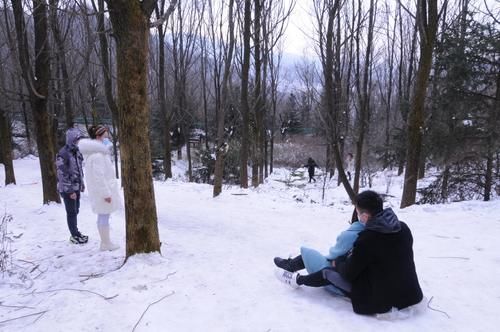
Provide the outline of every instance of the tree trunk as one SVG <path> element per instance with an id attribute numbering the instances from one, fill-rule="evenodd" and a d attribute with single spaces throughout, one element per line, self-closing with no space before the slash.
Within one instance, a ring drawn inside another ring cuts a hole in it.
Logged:
<path id="1" fill-rule="evenodd" d="M 164 154 L 163 163 L 165 179 L 172 178 L 171 158 L 170 127 L 170 115 L 167 109 L 166 101 L 165 66 L 165 32 L 162 24 L 157 27 L 158 31 L 158 48 L 159 55 L 158 59 L 159 65 L 158 79 L 159 83 L 158 94 L 160 109 L 161 114 L 164 116 L 165 133 L 164 134 Z M 162 1 L 162 5 L 160 7 L 156 7 L 158 17 L 162 17 L 164 14 L 164 1 Z"/>
<path id="2" fill-rule="evenodd" d="M 242 116 L 242 137 L 240 155 L 240 184 L 242 188 L 248 188 L 248 165 L 249 137 L 249 103 L 248 99 L 249 85 L 250 55 L 251 21 L 252 23 L 251 10 L 252 0 L 245 0 L 243 37 L 243 57 L 241 75 L 241 87 L 240 104 Z"/>
<path id="3" fill-rule="evenodd" d="M 149 21 L 154 6 L 151 2 L 107 0 L 109 12 L 117 47 L 116 51 L 118 86 L 118 103 L 119 133 L 121 145 L 121 159 L 123 166 L 122 180 L 124 189 L 126 225 L 126 257 L 139 253 L 146 253 L 160 250 L 160 243 L 158 231 L 156 207 L 152 176 L 150 145 L 148 134 L 149 114 L 147 81 L 148 65 Z"/>
<path id="4" fill-rule="evenodd" d="M 262 0 L 254 0 L 254 16 L 253 20 L 254 26 L 253 36 L 255 77 L 254 84 L 254 104 L 255 126 L 253 127 L 252 158 L 252 187 L 258 187 L 260 182 L 259 179 L 259 174 L 261 158 L 261 129 L 263 125 L 263 121 L 262 112 L 263 108 L 262 103 L 261 79 L 262 75 L 262 65 L 261 42 L 261 14 Z"/>
<path id="5" fill-rule="evenodd" d="M 496 96 L 495 101 L 490 112 L 489 126 L 489 130 L 487 144 L 486 167 L 485 180 L 484 197 L 484 201 L 488 201 L 490 200 L 493 181 L 493 161 L 495 150 L 495 141 L 494 136 L 495 132 L 498 127 L 497 123 L 500 112 L 500 73 L 498 73 L 496 83 Z M 497 169 L 499 164 L 497 160 Z M 498 176 L 498 169 L 497 174 Z"/>
<path id="6" fill-rule="evenodd" d="M 406 166 L 403 191 L 401 202 L 401 208 L 415 204 L 417 184 L 420 156 L 422 148 L 422 129 L 424 125 L 424 107 L 429 75 L 431 69 L 434 44 L 439 20 L 437 8 L 437 0 L 419 0 L 417 6 L 417 24 L 419 28 L 420 38 L 420 56 L 417 74 L 408 122 L 408 134 Z"/>
<path id="7" fill-rule="evenodd" d="M 362 79 L 359 72 L 360 67 L 359 58 L 360 49 L 359 44 L 360 34 L 362 33 L 361 18 L 361 1 L 358 2 L 359 9 L 358 16 L 359 14 L 358 35 L 356 39 L 357 49 L 357 84 L 359 96 L 359 105 L 360 111 L 358 127 L 358 139 L 356 143 L 355 164 L 355 169 L 353 189 L 356 194 L 359 190 L 360 175 L 363 152 L 365 134 L 368 129 L 368 123 L 370 108 L 370 97 L 369 86 L 372 51 L 375 9 L 374 0 L 370 1 L 369 17 L 367 43 L 363 68 Z"/>
<path id="8" fill-rule="evenodd" d="M 113 128 L 117 122 L 119 125 L 118 112 L 118 108 L 113 93 L 111 67 L 109 57 L 109 51 L 108 40 L 106 34 L 104 12 L 105 14 L 104 4 L 104 0 L 98 0 L 97 28 L 99 33 L 100 54 L 104 80 L 104 89 L 106 100 L 112 116 Z M 116 178 L 119 178 L 118 162 L 117 158 L 118 154 L 117 147 L 117 139 L 120 128 L 116 128 L 119 130 L 113 130 L 112 134 L 113 138 L 113 150 L 115 158 L 115 174 Z"/>
<path id="9" fill-rule="evenodd" d="M 48 42 L 47 7 L 45 0 L 33 0 L 33 17 L 35 36 L 35 43 L 34 54 L 36 54 L 35 63 L 35 74 L 31 70 L 31 61 L 29 55 L 29 48 L 23 9 L 21 1 L 11 0 L 14 14 L 18 45 L 19 59 L 23 78 L 28 89 L 35 127 L 36 138 L 42 179 L 43 197 L 43 203 L 46 204 L 50 202 L 60 202 L 60 198 L 57 190 L 57 180 L 56 176 L 54 142 L 52 134 L 51 118 L 48 111 L 47 106 L 48 90 L 50 78 L 50 54 Z"/>
<path id="10" fill-rule="evenodd" d="M 13 164 L 12 151 L 12 136 L 11 127 L 8 119 L 4 111 L 0 109 L 0 146 L 1 160 L 4 165 L 5 173 L 5 185 L 16 184 L 16 182 Z"/>
<path id="11" fill-rule="evenodd" d="M 328 21 L 325 41 L 325 45 L 320 45 L 324 48 L 322 52 L 324 55 L 324 59 L 322 59 L 324 80 L 324 113 L 326 118 L 327 136 L 327 144 L 331 144 L 333 154 L 340 179 L 350 199 L 354 202 L 355 194 L 346 176 L 342 161 L 339 144 L 339 139 L 336 126 L 336 107 L 339 107 L 335 103 L 333 74 L 334 56 L 334 51 L 333 44 L 334 36 L 333 32 L 334 20 L 337 15 L 337 11 L 340 10 L 340 1 L 336 0 L 331 7 L 328 8 Z M 322 30 L 320 33 L 324 33 Z"/>
<path id="12" fill-rule="evenodd" d="M 185 140 L 186 142 L 186 154 L 188 162 L 188 181 L 191 182 L 193 181 L 192 168 L 192 159 L 191 152 L 190 135 L 189 131 L 187 131 Z"/>
<path id="13" fill-rule="evenodd" d="M 229 98 L 229 82 L 235 44 L 234 27 L 234 19 L 233 15 L 234 7 L 234 0 L 230 0 L 228 6 L 228 19 L 229 39 L 227 47 L 227 53 L 224 62 L 224 71 L 222 83 L 221 102 L 222 107 L 219 112 L 217 127 L 217 138 L 216 157 L 214 175 L 214 180 L 213 197 L 218 196 L 222 190 L 222 186 L 224 167 L 224 159 L 227 151 L 228 143 L 224 141 L 224 128 L 225 110 L 230 107 Z"/>
<path id="14" fill-rule="evenodd" d="M 72 100 L 72 83 L 69 76 L 66 58 L 66 53 L 63 36 L 61 33 L 57 18 L 58 4 L 59 0 L 49 0 L 50 10 L 49 10 L 51 21 L 51 26 L 56 46 L 56 55 L 61 73 L 62 84 L 61 84 L 65 108 L 64 111 L 66 126 L 66 128 L 72 128 L 74 121 L 74 114 Z"/>

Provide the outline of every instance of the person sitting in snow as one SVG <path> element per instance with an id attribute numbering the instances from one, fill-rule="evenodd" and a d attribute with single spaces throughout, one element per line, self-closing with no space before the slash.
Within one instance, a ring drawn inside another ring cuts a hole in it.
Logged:
<path id="1" fill-rule="evenodd" d="M 346 254 L 352 247 L 360 231 L 364 230 L 364 224 L 356 220 L 344 231 L 338 235 L 334 246 L 329 249 L 329 255 L 324 255 L 313 249 L 305 247 L 300 248 L 300 255 L 296 257 L 285 259 L 278 257 L 274 257 L 274 262 L 277 267 L 276 276 L 279 280 L 295 288 L 299 286 L 299 284 L 314 287 L 321 287 L 325 286 L 327 290 L 336 295 L 347 296 L 348 294 L 349 286 L 347 282 L 345 287 L 338 287 L 342 281 L 340 277 L 337 287 L 323 277 L 323 269 L 332 269 L 332 261 L 341 256 Z M 308 271 L 309 275 L 300 275 L 296 272 L 305 269 Z"/>
<path id="2" fill-rule="evenodd" d="M 80 195 L 85 189 L 83 178 L 84 178 L 82 167 L 83 156 L 80 152 L 77 144 L 83 135 L 79 129 L 75 128 L 69 128 L 66 133 L 66 143 L 59 151 L 56 156 L 57 185 L 57 189 L 63 199 L 66 212 L 67 225 L 71 235 L 70 242 L 77 244 L 83 244 L 88 242 L 88 236 L 80 234 L 77 225 L 77 216 L 79 212 L 80 202 Z"/>
<path id="3" fill-rule="evenodd" d="M 89 134 L 92 139 L 82 139 L 79 144 L 80 150 L 85 159 L 85 169 L 89 198 L 93 212 L 97 214 L 97 226 L 101 240 L 100 247 L 101 251 L 109 251 L 118 249 L 120 247 L 111 242 L 110 237 L 110 229 L 109 222 L 110 214 L 121 207 L 121 201 L 118 184 L 116 180 L 114 170 L 110 158 L 110 149 L 111 143 L 109 139 L 108 129 L 102 125 L 89 127 Z"/>
<path id="4" fill-rule="evenodd" d="M 423 298 L 423 294 L 419 284 L 414 262 L 412 246 L 413 242 L 411 231 L 405 223 L 399 220 L 391 208 L 383 209 L 383 203 L 381 198 L 375 191 L 364 191 L 356 196 L 355 205 L 359 221 L 365 225 L 365 229 L 359 233 L 352 249 L 346 255 L 340 256 L 332 261 L 332 267 L 321 270 L 324 279 L 341 288 L 351 300 L 354 312 L 361 314 L 377 314 L 389 312 L 394 308 L 399 310 L 413 306 L 421 302 Z M 305 282 L 298 273 L 288 274 L 283 273 L 281 277 L 284 281 L 296 287 Z"/>
<path id="5" fill-rule="evenodd" d="M 330 274 L 337 273 L 353 284 L 350 294 L 354 312 L 361 314 L 370 314 L 385 313 L 395 308 L 399 310 L 412 306 L 421 302 L 423 297 L 416 272 L 412 247 L 413 239 L 410 229 L 404 222 L 400 221 L 391 208 L 383 209 L 382 199 L 375 191 L 366 191 L 358 195 L 356 202 L 356 206 L 358 217 L 365 225 L 365 230 L 360 232 L 351 252 L 334 260 L 337 272 L 325 271 L 326 278 L 330 280 Z"/>
<path id="6" fill-rule="evenodd" d="M 310 184 L 312 179 L 315 183 L 316 181 L 316 179 L 314 179 L 315 172 L 315 168 L 317 167 L 319 168 L 317 164 L 315 162 L 311 157 L 309 157 L 307 163 L 302 167 L 307 167 L 309 176 L 309 182 Z"/>

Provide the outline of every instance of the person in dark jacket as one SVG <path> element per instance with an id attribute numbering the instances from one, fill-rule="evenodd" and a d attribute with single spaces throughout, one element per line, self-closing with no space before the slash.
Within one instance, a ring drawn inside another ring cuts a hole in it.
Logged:
<path id="1" fill-rule="evenodd" d="M 312 179 L 315 183 L 316 181 L 316 179 L 314 179 L 315 172 L 315 168 L 319 166 L 315 163 L 315 161 L 310 157 L 309 157 L 307 162 L 308 163 L 303 166 L 306 167 L 307 167 L 309 176 L 309 183 L 310 183 Z"/>
<path id="2" fill-rule="evenodd" d="M 413 241 L 411 231 L 405 223 L 400 221 L 391 208 L 383 209 L 383 203 L 381 198 L 375 191 L 366 191 L 357 195 L 355 203 L 359 221 L 365 224 L 365 230 L 361 231 L 353 245 L 353 249 L 347 254 L 336 259 L 333 264 L 336 270 L 324 270 L 325 278 L 333 282 L 339 275 L 351 283 L 351 290 L 350 295 L 354 312 L 361 314 L 372 314 L 385 313 L 395 308 L 399 310 L 417 304 L 423 300 L 423 294 L 419 284 L 416 272 L 412 247 Z"/>
<path id="3" fill-rule="evenodd" d="M 88 236 L 80 234 L 77 225 L 77 216 L 79 212 L 80 202 L 80 193 L 84 191 L 84 177 L 82 167 L 83 157 L 77 145 L 79 140 L 84 137 L 78 128 L 69 128 L 66 133 L 66 144 L 61 148 L 56 157 L 57 183 L 57 188 L 60 194 L 63 199 L 66 211 L 67 223 L 71 235 L 70 242 L 77 244 L 83 244 L 88 242 Z"/>

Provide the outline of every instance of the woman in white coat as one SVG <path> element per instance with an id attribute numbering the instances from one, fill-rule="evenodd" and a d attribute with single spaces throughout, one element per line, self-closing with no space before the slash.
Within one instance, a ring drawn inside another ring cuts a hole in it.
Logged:
<path id="1" fill-rule="evenodd" d="M 109 222 L 110 214 L 121 207 L 121 199 L 119 193 L 119 189 L 110 157 L 110 145 L 108 129 L 102 125 L 89 127 L 89 136 L 93 139 L 82 139 L 79 143 L 79 148 L 84 157 L 84 167 L 89 198 L 93 212 L 97 214 L 97 226 L 101 240 L 100 251 L 115 250 L 120 246 L 113 244 L 110 240 L 110 231 Z"/>

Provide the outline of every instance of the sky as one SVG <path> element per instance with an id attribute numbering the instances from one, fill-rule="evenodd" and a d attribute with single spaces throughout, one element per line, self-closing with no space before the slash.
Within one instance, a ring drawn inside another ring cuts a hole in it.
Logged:
<path id="1" fill-rule="evenodd" d="M 312 15 L 312 0 L 296 0 L 296 4 L 292 13 L 290 19 L 285 35 L 284 51 L 289 54 L 309 57 L 313 56 L 316 57 L 317 55 L 314 49 L 314 41 L 309 37 L 314 35 L 314 18 Z M 488 7 L 492 12 L 497 14 L 498 19 L 500 20 L 500 0 L 486 0 Z M 479 8 L 484 10 L 484 0 L 472 0 Z M 293 0 L 283 0 L 288 4 Z M 458 0 L 451 0 L 450 3 L 456 3 Z M 379 0 L 379 4 L 383 2 Z M 397 1 L 391 1 L 394 3 Z"/>

